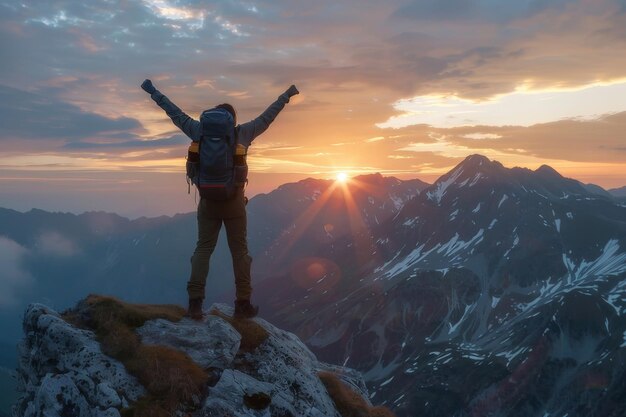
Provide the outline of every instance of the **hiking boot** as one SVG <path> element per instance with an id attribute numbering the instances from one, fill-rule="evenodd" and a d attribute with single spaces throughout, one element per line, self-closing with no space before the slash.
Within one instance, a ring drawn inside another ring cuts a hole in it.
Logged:
<path id="1" fill-rule="evenodd" d="M 243 318 L 251 318 L 255 317 L 258 313 L 259 307 L 251 304 L 249 300 L 235 300 L 235 307 L 234 318 L 240 319 Z"/>
<path id="2" fill-rule="evenodd" d="M 201 320 L 203 317 L 203 309 L 202 311 L 203 300 L 202 298 L 199 298 L 195 299 L 189 299 L 189 305 L 188 310 L 186 314 L 186 316 L 191 318 L 194 320 Z"/>

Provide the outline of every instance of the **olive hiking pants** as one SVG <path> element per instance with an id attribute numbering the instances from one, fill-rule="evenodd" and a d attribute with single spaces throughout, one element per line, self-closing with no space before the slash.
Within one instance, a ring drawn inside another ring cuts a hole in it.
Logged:
<path id="1" fill-rule="evenodd" d="M 247 240 L 247 222 L 244 193 L 242 187 L 233 199 L 226 201 L 211 201 L 204 199 L 200 200 L 197 213 L 198 235 L 197 244 L 191 260 L 192 269 L 190 278 L 187 284 L 189 299 L 205 298 L 205 288 L 209 267 L 210 258 L 215 248 L 221 227 L 223 222 L 226 229 L 228 245 L 231 253 L 236 289 L 236 298 L 241 301 L 250 299 L 252 291 L 251 282 L 251 258 L 248 253 Z"/>

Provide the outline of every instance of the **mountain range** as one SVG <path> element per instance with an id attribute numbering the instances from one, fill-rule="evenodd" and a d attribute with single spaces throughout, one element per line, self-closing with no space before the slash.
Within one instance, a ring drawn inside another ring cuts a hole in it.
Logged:
<path id="1" fill-rule="evenodd" d="M 625 367 L 626 295 L 626 207 L 619 193 L 565 178 L 547 165 L 534 170 L 507 167 L 474 154 L 430 185 L 417 180 L 405 181 L 373 174 L 342 182 L 307 179 L 252 198 L 248 206 L 250 252 L 253 256 L 255 299 L 261 306 L 261 315 L 299 335 L 322 361 L 344 364 L 363 372 L 373 400 L 391 407 L 399 416 L 427 415 L 450 416 L 498 415 L 509 416 L 617 416 L 626 406 Z M 0 243 L 15 254 L 1 267 L 15 276 L 5 293 L 14 295 L 13 305 L 0 314 L 8 341 L 18 338 L 19 315 L 27 302 L 42 301 L 57 309 L 64 309 L 89 292 L 117 295 L 136 302 L 185 302 L 184 284 L 196 233 L 194 214 L 131 220 L 107 213 L 63 214 L 35 210 L 25 213 L 2 209 L 0 213 Z M 232 276 L 226 242 L 221 241 L 212 260 L 207 299 L 231 301 Z"/>
<path id="2" fill-rule="evenodd" d="M 607 193 L 563 177 L 547 165 L 535 170 L 509 168 L 474 154 L 406 203 L 394 218 L 353 237 L 338 239 L 330 245 L 312 245 L 308 250 L 313 263 L 300 269 L 316 272 L 304 286 L 293 280 L 289 270 L 269 279 L 264 296 L 273 307 L 273 320 L 295 329 L 320 357 L 362 370 L 374 398 L 381 398 L 400 416 L 428 415 L 447 416 L 619 416 L 626 407 L 625 364 L 626 332 L 626 207 Z M 322 273 L 310 265 L 331 265 Z M 280 270 L 280 262 L 270 270 Z"/>
<path id="3" fill-rule="evenodd" d="M 0 321 L 7 330 L 0 338 L 0 342 L 16 340 L 20 333 L 19 318 L 29 301 L 44 302 L 53 308 L 61 310 L 70 306 L 87 293 L 98 293 L 122 296 L 129 301 L 158 303 L 165 302 L 186 303 L 185 285 L 190 269 L 190 257 L 195 246 L 196 226 L 195 213 L 132 220 L 113 214 L 102 212 L 89 212 L 79 215 L 67 213 L 52 213 L 34 209 L 26 213 L 0 208 L 0 246 L 5 254 L 0 256 L 0 267 L 6 274 L 2 283 Z M 330 204 L 319 213 L 332 218 L 336 226 L 335 234 L 344 233 L 343 225 L 348 223 L 347 210 L 338 203 L 343 191 L 333 188 L 333 181 L 310 179 L 283 185 L 269 194 L 256 195 L 248 204 L 249 230 L 249 249 L 255 260 L 259 259 L 259 268 L 254 264 L 255 274 L 263 275 L 260 270 L 263 254 L 279 235 L 287 230 L 309 206 L 315 205 L 316 196 L 323 193 Z M 368 201 L 375 201 L 377 206 L 366 207 L 364 211 L 374 219 L 385 220 L 396 213 L 403 203 L 418 193 L 426 184 L 418 180 L 402 181 L 376 174 L 354 178 L 356 182 L 367 188 L 367 192 L 355 193 L 355 204 L 365 207 Z M 207 288 L 207 304 L 233 289 L 232 268 L 224 231 L 222 232 L 211 263 Z M 311 229 L 329 230 L 331 223 L 320 224 L 319 219 L 311 222 Z"/>

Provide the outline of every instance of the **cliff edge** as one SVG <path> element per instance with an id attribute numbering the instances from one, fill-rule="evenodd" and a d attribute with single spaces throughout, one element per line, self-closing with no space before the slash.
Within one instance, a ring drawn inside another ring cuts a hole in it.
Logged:
<path id="1" fill-rule="evenodd" d="M 88 417 L 231 416 L 235 417 L 284 416 L 345 416 L 350 415 L 389 416 L 394 415 L 383 407 L 372 407 L 361 374 L 351 369 L 323 363 L 295 336 L 260 318 L 249 320 L 233 320 L 231 306 L 213 304 L 201 322 L 183 317 L 184 310 L 176 306 L 144 305 L 129 304 L 112 298 L 92 295 L 81 301 L 75 308 L 60 314 L 42 304 L 31 304 L 25 312 L 23 326 L 25 337 L 19 345 L 18 386 L 21 397 L 13 408 L 13 416 L 28 417 L 40 416 L 55 417 L 84 416 Z"/>

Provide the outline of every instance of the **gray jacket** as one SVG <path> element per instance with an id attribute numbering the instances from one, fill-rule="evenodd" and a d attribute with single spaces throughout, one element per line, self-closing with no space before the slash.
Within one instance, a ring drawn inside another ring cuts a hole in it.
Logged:
<path id="1" fill-rule="evenodd" d="M 290 98 L 285 94 L 283 94 L 273 103 L 258 117 L 248 122 L 235 126 L 238 133 L 238 143 L 248 147 L 254 139 L 265 131 L 288 102 Z M 176 126 L 184 132 L 192 141 L 196 142 L 200 141 L 202 131 L 200 122 L 190 117 L 158 90 L 157 90 L 150 96 L 167 114 Z"/>

